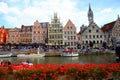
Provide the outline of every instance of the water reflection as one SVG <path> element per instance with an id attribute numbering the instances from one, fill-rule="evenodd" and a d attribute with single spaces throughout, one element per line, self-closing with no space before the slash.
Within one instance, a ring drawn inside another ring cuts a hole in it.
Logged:
<path id="1" fill-rule="evenodd" d="M 39 64 L 40 63 L 45 64 L 49 63 L 47 64 L 64 64 L 68 63 L 66 64 L 77 63 L 83 64 L 90 63 L 98 63 L 96 64 L 103 63 L 113 63 L 114 61 L 115 56 L 113 55 L 98 55 L 100 56 L 92 55 L 88 55 L 86 56 L 72 57 L 47 57 L 33 58 L 20 58 L 16 57 L 6 58 L 2 58 L 0 59 L 6 60 L 10 60 L 12 63 L 17 64 L 21 63 L 22 62 L 26 59 L 27 59 L 32 63 L 37 64 L 35 63 Z"/>

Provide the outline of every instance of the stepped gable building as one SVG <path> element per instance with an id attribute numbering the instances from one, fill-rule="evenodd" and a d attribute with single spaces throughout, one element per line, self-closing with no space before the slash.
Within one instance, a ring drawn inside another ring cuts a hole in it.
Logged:
<path id="1" fill-rule="evenodd" d="M 63 29 L 64 35 L 63 33 L 64 40 L 64 44 L 67 48 L 72 49 L 70 48 L 77 49 L 77 45 L 76 41 L 77 43 L 77 39 L 76 26 L 71 22 L 73 21 L 69 20 L 68 21 L 64 27 Z"/>
<path id="2" fill-rule="evenodd" d="M 6 42 L 6 35 L 7 31 L 3 25 L 0 29 L 0 44 L 5 44 Z"/>
<path id="3" fill-rule="evenodd" d="M 50 24 L 48 28 L 48 45 L 51 45 L 55 47 L 63 45 L 63 27 L 61 23 L 60 24 L 60 20 L 57 16 L 57 13 L 54 13 L 54 15 L 53 19 L 52 19 Z"/>
<path id="4" fill-rule="evenodd" d="M 47 42 L 48 37 L 47 39 L 48 36 L 48 30 L 49 22 L 45 22 L 39 23 L 39 21 L 37 19 L 34 23 L 33 27 L 32 28 L 32 43 L 37 43 L 46 44 Z"/>
<path id="5" fill-rule="evenodd" d="M 20 34 L 20 43 L 25 44 L 33 43 L 32 42 L 32 27 L 34 26 L 30 25 L 32 26 L 26 26 L 22 25 L 21 27 Z"/>
<path id="6" fill-rule="evenodd" d="M 109 45 L 110 46 L 115 45 L 115 42 L 119 40 L 120 42 L 120 19 L 118 14 L 118 18 L 114 21 L 106 24 L 101 28 L 103 31 L 106 37 L 107 42 Z"/>
<path id="7" fill-rule="evenodd" d="M 17 44 L 21 43 L 20 42 L 20 33 L 19 35 L 20 29 L 18 28 L 14 28 L 12 29 L 13 28 L 7 30 L 6 39 L 6 43 Z"/>
<path id="8" fill-rule="evenodd" d="M 93 12 L 91 9 L 91 6 L 89 5 L 88 15 L 88 19 L 89 25 L 87 27 L 83 27 L 82 29 L 79 33 L 81 37 L 80 41 L 81 39 L 82 41 L 82 45 L 89 45 L 90 43 L 100 45 L 98 44 L 102 44 L 104 41 L 104 33 L 103 32 L 94 21 L 94 17 Z"/>

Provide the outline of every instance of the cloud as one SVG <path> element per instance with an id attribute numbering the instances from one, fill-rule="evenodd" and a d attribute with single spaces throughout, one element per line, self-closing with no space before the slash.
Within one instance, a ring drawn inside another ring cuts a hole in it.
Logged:
<path id="1" fill-rule="evenodd" d="M 112 12 L 112 8 L 106 8 L 102 10 L 101 13 L 107 13 Z"/>
<path id="2" fill-rule="evenodd" d="M 34 21 L 38 20 L 40 22 L 51 22 L 52 17 L 53 19 L 54 12 L 56 12 L 58 13 L 58 17 L 60 17 L 61 24 L 62 22 L 64 27 L 65 25 L 70 18 L 73 23 L 74 23 L 77 28 L 77 32 L 78 32 L 81 25 L 83 24 L 88 25 L 88 19 L 87 14 L 89 5 L 86 6 L 84 2 L 85 7 L 79 7 L 78 1 L 80 2 L 79 0 L 75 0 L 76 1 L 70 0 L 38 0 L 22 0 L 24 1 L 18 0 L 11 0 L 6 2 L 0 2 L 0 14 L 3 14 L 4 16 L 4 20 L 5 20 L 13 27 L 18 27 L 20 28 L 22 24 L 27 25 L 33 25 Z M 107 22 L 109 19 L 109 21 L 111 20 L 112 22 L 111 16 L 117 15 L 114 13 L 120 12 L 120 10 L 119 8 L 115 9 L 111 8 L 104 8 L 99 11 L 94 11 L 97 9 L 95 8 L 93 9 L 94 14 L 94 18 L 95 22 L 99 25 L 103 25 L 103 23 Z M 86 4 L 88 4 L 87 2 Z M 7 25 L 6 27 L 8 27 Z M 115 10 L 117 11 L 114 11 Z"/>
<path id="3" fill-rule="evenodd" d="M 0 13 L 5 14 L 9 13 L 8 12 L 8 7 L 6 3 L 2 2 L 0 2 Z"/>
<path id="4" fill-rule="evenodd" d="M 9 13 L 11 12 L 10 16 L 9 14 L 5 17 L 7 21 L 15 26 L 19 27 L 22 25 L 20 24 L 29 25 L 33 24 L 36 19 L 38 19 L 40 22 L 47 21 L 51 22 L 51 18 L 53 18 L 53 13 L 56 12 L 58 13 L 58 18 L 59 16 L 62 24 L 63 22 L 63 26 L 65 25 L 69 18 L 70 19 L 74 22 L 74 23 L 76 26 L 75 22 L 79 22 L 79 23 L 83 21 L 81 20 L 82 21 L 78 21 L 83 17 L 79 17 L 79 16 L 84 14 L 80 14 L 84 12 L 79 12 L 79 10 L 75 7 L 76 5 L 76 3 L 72 1 L 68 0 L 63 1 L 59 0 L 55 0 L 53 4 L 53 2 L 50 1 L 52 0 L 45 0 L 44 2 L 44 0 L 40 2 L 39 0 L 35 0 L 34 2 L 30 2 L 29 0 L 26 2 L 25 1 L 25 6 L 29 4 L 30 3 L 32 4 L 20 10 L 19 7 L 20 6 L 13 7 L 9 7 L 7 6 L 8 11 Z M 18 22 L 15 20 L 19 20 Z M 12 15 L 15 14 L 14 16 Z"/>

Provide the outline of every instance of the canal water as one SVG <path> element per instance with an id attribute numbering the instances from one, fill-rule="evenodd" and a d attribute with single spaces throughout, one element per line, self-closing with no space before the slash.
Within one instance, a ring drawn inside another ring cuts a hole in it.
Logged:
<path id="1" fill-rule="evenodd" d="M 115 55 L 113 54 L 107 55 L 109 54 L 105 55 L 84 55 L 77 57 L 47 57 L 33 58 L 21 58 L 15 57 L 7 58 L 0 58 L 1 59 L 3 59 L 5 62 L 5 60 L 9 60 L 12 62 L 10 63 L 17 64 L 21 63 L 25 60 L 28 59 L 31 63 L 36 64 L 67 64 L 78 63 L 82 64 L 91 63 L 101 64 L 102 63 L 114 63 L 115 61 Z"/>

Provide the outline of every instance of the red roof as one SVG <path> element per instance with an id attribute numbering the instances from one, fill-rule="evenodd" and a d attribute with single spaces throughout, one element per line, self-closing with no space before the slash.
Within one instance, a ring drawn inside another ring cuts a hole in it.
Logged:
<path id="1" fill-rule="evenodd" d="M 109 23 L 108 23 L 104 25 L 101 29 L 104 31 L 102 32 L 106 32 L 112 29 L 116 21 L 114 21 Z"/>

